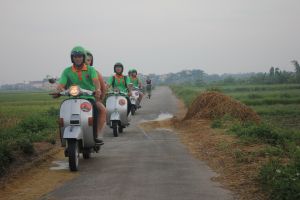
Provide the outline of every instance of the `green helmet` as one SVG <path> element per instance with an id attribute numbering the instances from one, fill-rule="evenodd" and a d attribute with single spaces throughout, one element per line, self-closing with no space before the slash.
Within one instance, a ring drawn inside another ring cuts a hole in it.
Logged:
<path id="1" fill-rule="evenodd" d="M 93 54 L 88 50 L 86 50 L 86 55 L 91 57 L 91 66 L 93 66 Z"/>
<path id="2" fill-rule="evenodd" d="M 72 63 L 74 63 L 73 58 L 73 57 L 77 55 L 78 57 L 78 55 L 82 55 L 84 57 L 84 61 L 85 63 L 86 56 L 86 52 L 84 48 L 80 46 L 77 46 L 73 48 L 71 52 L 71 59 Z"/>
<path id="3" fill-rule="evenodd" d="M 131 73 L 137 73 L 137 70 L 135 69 L 131 69 Z"/>

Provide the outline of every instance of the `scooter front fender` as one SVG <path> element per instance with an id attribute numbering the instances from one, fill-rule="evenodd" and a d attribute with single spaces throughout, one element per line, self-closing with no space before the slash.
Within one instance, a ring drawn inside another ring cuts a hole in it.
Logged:
<path id="1" fill-rule="evenodd" d="M 135 105 L 136 103 L 136 99 L 132 98 L 133 99 L 130 99 L 132 105 Z"/>
<path id="2" fill-rule="evenodd" d="M 83 132 L 81 127 L 79 126 L 69 126 L 65 128 L 64 131 L 63 138 L 66 139 L 76 139 L 78 140 L 83 138 Z"/>

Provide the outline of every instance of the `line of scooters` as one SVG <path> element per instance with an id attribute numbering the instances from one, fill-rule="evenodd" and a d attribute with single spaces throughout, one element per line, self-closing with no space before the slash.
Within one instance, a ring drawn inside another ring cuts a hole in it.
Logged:
<path id="1" fill-rule="evenodd" d="M 101 147 L 101 144 L 96 143 L 95 139 L 97 136 L 97 115 L 96 113 L 97 109 L 94 102 L 80 97 L 81 96 L 92 96 L 94 95 L 93 91 L 83 89 L 78 86 L 71 86 L 69 89 L 59 93 L 59 96 L 67 96 L 69 97 L 62 102 L 60 107 L 59 122 L 59 127 L 61 143 L 65 150 L 65 156 L 68 157 L 70 171 L 77 171 L 79 168 L 79 162 L 80 154 L 82 154 L 84 159 L 89 159 L 92 153 L 98 153 Z M 126 94 L 117 89 L 114 90 L 107 93 L 106 103 L 107 119 L 107 125 L 113 129 L 113 135 L 117 138 L 118 133 L 122 133 L 124 128 L 128 127 L 132 115 L 135 115 L 136 110 L 140 107 L 138 100 L 140 93 L 139 88 L 132 88 L 132 96 L 128 98 Z M 128 106 L 128 100 L 130 100 L 131 106 Z M 57 93 L 52 93 L 52 95 L 57 95 Z"/>

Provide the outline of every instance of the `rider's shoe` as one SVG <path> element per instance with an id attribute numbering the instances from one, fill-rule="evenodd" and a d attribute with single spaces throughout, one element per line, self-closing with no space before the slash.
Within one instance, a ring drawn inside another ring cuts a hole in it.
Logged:
<path id="1" fill-rule="evenodd" d="M 104 143 L 102 139 L 96 138 L 95 139 L 95 143 L 99 145 L 103 145 Z"/>
<path id="2" fill-rule="evenodd" d="M 68 150 L 66 149 L 65 148 L 64 153 L 65 157 L 68 157 Z"/>

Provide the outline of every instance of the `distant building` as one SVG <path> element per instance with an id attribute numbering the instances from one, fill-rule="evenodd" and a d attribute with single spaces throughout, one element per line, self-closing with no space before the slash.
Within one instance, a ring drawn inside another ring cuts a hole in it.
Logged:
<path id="1" fill-rule="evenodd" d="M 43 83 L 44 85 L 43 81 L 29 81 L 29 85 L 35 88 L 42 89 L 43 87 Z"/>
<path id="2" fill-rule="evenodd" d="M 57 84 L 58 83 L 50 84 L 48 80 L 49 79 L 44 79 L 43 82 L 42 89 L 49 90 L 54 90 L 56 88 Z"/>
<path id="3" fill-rule="evenodd" d="M 48 80 L 49 79 L 45 79 L 41 81 L 31 81 L 22 83 L 10 84 L 1 85 L 0 88 L 2 90 L 22 90 L 26 91 L 33 90 L 53 90 L 55 89 L 57 85 L 56 83 L 52 84 L 49 83 Z"/>

